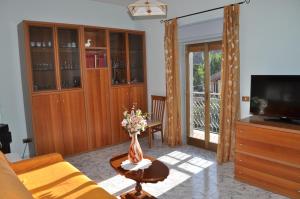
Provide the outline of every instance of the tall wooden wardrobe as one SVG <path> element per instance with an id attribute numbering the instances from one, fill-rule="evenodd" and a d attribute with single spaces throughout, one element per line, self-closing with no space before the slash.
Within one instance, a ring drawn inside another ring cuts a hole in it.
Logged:
<path id="1" fill-rule="evenodd" d="M 128 136 L 120 125 L 123 111 L 130 108 L 134 105 L 146 112 L 147 107 L 146 59 L 145 52 L 145 32 L 137 31 L 88 26 L 41 22 L 24 21 L 22 34 L 25 44 L 23 49 L 26 65 L 26 77 L 28 84 L 29 103 L 25 106 L 30 106 L 31 114 L 32 127 L 36 154 L 44 154 L 54 152 L 58 152 L 64 155 L 70 155 L 120 143 L 128 140 Z"/>

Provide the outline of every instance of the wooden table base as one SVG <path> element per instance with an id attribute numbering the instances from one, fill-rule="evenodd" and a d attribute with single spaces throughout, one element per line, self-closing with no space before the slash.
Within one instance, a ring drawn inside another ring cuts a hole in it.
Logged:
<path id="1" fill-rule="evenodd" d="M 136 190 L 132 190 L 134 191 L 131 191 L 127 193 L 125 193 L 120 196 L 121 198 L 122 199 L 157 199 L 157 198 L 142 190 L 140 195 L 138 196 L 136 196 Z"/>

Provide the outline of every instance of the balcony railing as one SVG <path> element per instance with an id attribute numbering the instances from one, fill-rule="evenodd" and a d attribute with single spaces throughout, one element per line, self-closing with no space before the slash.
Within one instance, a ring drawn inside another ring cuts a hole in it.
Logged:
<path id="1" fill-rule="evenodd" d="M 193 120 L 193 128 L 199 130 L 203 130 L 204 132 L 205 126 L 205 97 L 204 92 L 193 92 L 193 107 L 192 111 L 193 115 L 192 114 Z M 218 93 L 211 93 L 210 96 L 210 129 L 211 133 L 218 133 L 219 131 L 219 123 L 220 103 L 220 94 Z"/>

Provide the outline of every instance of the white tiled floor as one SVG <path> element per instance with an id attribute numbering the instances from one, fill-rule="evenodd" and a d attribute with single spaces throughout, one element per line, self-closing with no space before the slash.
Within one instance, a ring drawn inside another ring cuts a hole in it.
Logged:
<path id="1" fill-rule="evenodd" d="M 150 193 L 158 198 L 165 199 L 205 199 L 269 199 L 280 199 L 285 197 L 265 191 L 259 188 L 236 181 L 233 177 L 233 163 L 228 163 L 221 165 L 217 165 L 215 159 L 215 153 L 191 146 L 186 145 L 174 148 L 169 147 L 161 144 L 160 140 L 155 140 L 153 148 L 149 150 L 146 139 L 141 139 L 141 143 L 144 154 L 153 156 L 166 163 L 170 169 L 170 174 L 165 181 L 154 184 L 143 184 L 143 188 Z M 117 174 L 109 165 L 109 161 L 111 157 L 124 153 L 128 150 L 129 142 L 126 143 L 67 158 L 71 163 L 109 192 L 117 196 L 134 188 L 135 182 Z"/>

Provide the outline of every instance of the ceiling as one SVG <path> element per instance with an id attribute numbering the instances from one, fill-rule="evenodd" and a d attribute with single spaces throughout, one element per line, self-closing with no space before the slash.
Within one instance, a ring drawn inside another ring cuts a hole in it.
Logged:
<path id="1" fill-rule="evenodd" d="M 122 6 L 126 6 L 131 3 L 135 2 L 135 0 L 92 0 L 94 1 L 106 3 L 118 5 Z"/>

